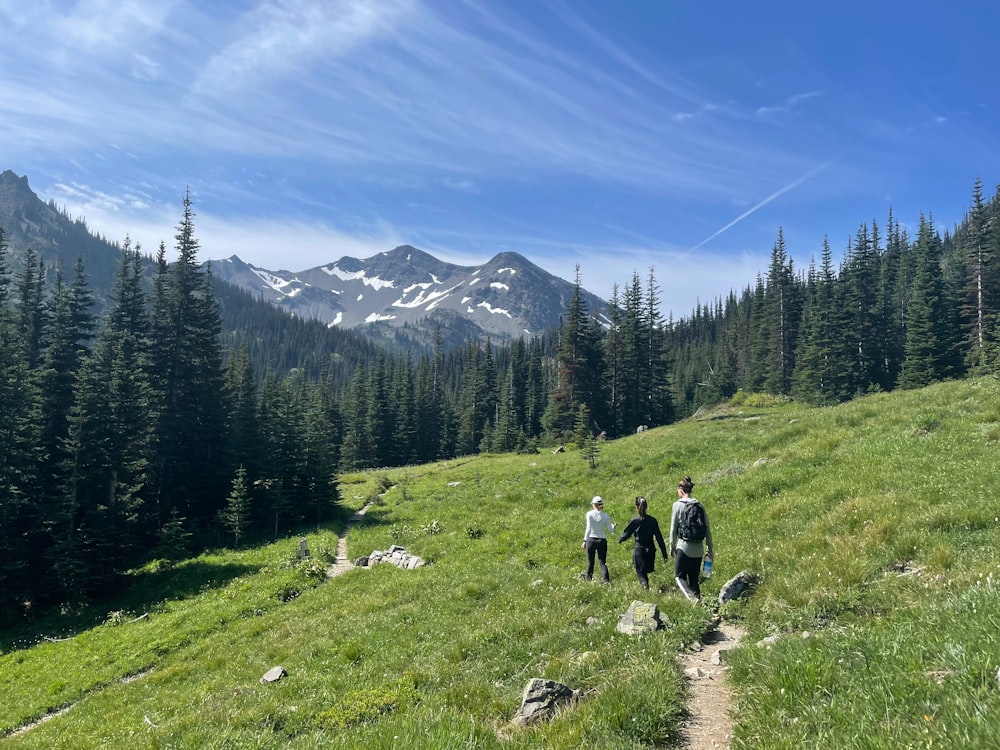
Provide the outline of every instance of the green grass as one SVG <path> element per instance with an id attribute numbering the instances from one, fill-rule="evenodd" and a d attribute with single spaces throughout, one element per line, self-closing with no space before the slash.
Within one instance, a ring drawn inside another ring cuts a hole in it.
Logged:
<path id="1" fill-rule="evenodd" d="M 410 572 L 382 566 L 326 580 L 293 561 L 299 537 L 244 551 L 219 550 L 170 569 L 138 571 L 134 588 L 95 623 L 48 621 L 37 632 L 71 640 L 0 638 L 0 745 L 5 748 L 499 748 L 659 748 L 676 742 L 686 691 L 675 654 L 702 633 L 712 609 L 690 607 L 669 585 L 673 575 L 659 562 L 652 593 L 640 590 L 630 569 L 630 547 L 610 545 L 611 586 L 578 579 L 586 559 L 579 545 L 590 497 L 599 493 L 620 526 L 631 517 L 633 496 L 642 494 L 665 526 L 678 479 L 690 473 L 711 516 L 717 551 L 715 573 L 703 588 L 713 599 L 724 581 L 744 569 L 762 577 L 754 596 L 722 608 L 751 634 L 732 659 L 739 722 L 732 745 L 738 748 L 1000 747 L 1000 582 L 1000 504 L 1000 390 L 991 379 L 867 397 L 832 409 L 749 400 L 694 420 L 603 444 L 594 471 L 577 453 L 485 456 L 342 477 L 342 496 L 351 509 L 375 501 L 348 538 L 352 558 L 399 543 L 431 564 Z M 581 691 L 584 699 L 542 726 L 517 731 L 509 723 L 532 676 L 555 679 Z M 655 601 L 672 624 L 665 630 L 635 638 L 616 633 L 617 618 L 634 598 Z M 307 532 L 313 553 L 336 548 L 337 526 Z M 280 663 L 289 673 L 280 683 L 260 685 L 260 675 Z M 66 706 L 70 709 L 23 733 L 14 730 Z"/>

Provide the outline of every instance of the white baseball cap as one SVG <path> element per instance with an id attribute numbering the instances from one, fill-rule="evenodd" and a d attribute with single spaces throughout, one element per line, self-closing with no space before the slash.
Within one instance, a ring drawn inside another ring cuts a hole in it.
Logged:
<path id="1" fill-rule="evenodd" d="M 594 496 L 591 502 L 593 506 L 594 505 L 603 505 L 603 499 L 599 496 Z"/>

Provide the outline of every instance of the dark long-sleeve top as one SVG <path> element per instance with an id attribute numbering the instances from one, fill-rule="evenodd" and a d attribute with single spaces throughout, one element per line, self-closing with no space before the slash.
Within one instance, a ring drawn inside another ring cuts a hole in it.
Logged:
<path id="1" fill-rule="evenodd" d="M 639 516 L 633 518 L 628 523 L 619 539 L 619 543 L 626 541 L 633 533 L 635 537 L 635 543 L 648 549 L 654 549 L 654 541 L 659 548 L 663 556 L 667 557 L 667 549 L 664 538 L 655 517 L 648 515 L 643 518 Z"/>

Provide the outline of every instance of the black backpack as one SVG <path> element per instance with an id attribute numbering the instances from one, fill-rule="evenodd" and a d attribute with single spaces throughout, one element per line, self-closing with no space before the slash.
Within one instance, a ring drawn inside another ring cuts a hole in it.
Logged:
<path id="1" fill-rule="evenodd" d="M 681 539 L 691 542 L 700 542 L 705 539 L 707 531 L 707 519 L 705 509 L 699 501 L 682 501 L 678 517 L 678 534 Z"/>

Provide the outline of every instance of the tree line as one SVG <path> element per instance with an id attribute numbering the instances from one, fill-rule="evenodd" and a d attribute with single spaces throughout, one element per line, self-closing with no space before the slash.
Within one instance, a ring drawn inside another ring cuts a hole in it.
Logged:
<path id="1" fill-rule="evenodd" d="M 192 203 L 186 195 L 175 237 L 176 261 L 168 263 L 162 242 L 148 274 L 148 257 L 125 241 L 109 303 L 98 319 L 81 261 L 68 281 L 57 271 L 53 284 L 29 249 L 21 272 L 8 273 L 3 228 L 0 230 L 0 619 L 12 620 L 30 611 L 91 600 L 114 587 L 123 572 L 156 558 L 173 560 L 207 547 L 286 533 L 301 522 L 320 522 L 336 510 L 338 474 L 352 470 L 420 463 L 480 452 L 525 451 L 576 441 L 595 464 L 594 436 L 613 438 L 687 416 L 742 392 L 763 392 L 816 404 L 832 404 L 858 395 L 995 369 L 1000 301 L 1000 197 L 985 200 L 977 180 L 968 216 L 952 233 L 939 234 L 930 218 L 922 218 L 913 239 L 890 214 L 884 233 L 874 222 L 862 225 L 836 268 L 828 241 L 804 274 L 794 268 L 780 230 L 767 271 L 750 287 L 697 309 L 687 319 L 663 321 L 655 273 L 615 288 L 605 310 L 587 310 L 579 280 L 558 328 L 540 336 L 499 343 L 471 339 L 458 347 L 445 347 L 440 330 L 431 351 L 403 352 L 349 342 L 341 352 L 321 353 L 315 328 L 299 322 L 293 336 L 309 352 L 273 351 L 259 331 L 221 331 L 220 306 L 210 270 L 198 263 Z M 237 308 L 251 320 L 249 301 L 240 298 Z"/>
<path id="2" fill-rule="evenodd" d="M 666 345 L 672 352 L 673 389 L 680 415 L 690 415 L 702 407 L 731 397 L 741 390 L 791 397 L 813 405 L 829 405 L 867 393 L 919 387 L 944 379 L 997 371 L 1000 312 L 1000 188 L 991 199 L 985 199 L 981 180 L 976 180 L 966 217 L 952 232 L 939 233 L 931 216 L 921 215 L 913 237 L 890 213 L 883 229 L 874 221 L 860 225 L 836 268 L 828 239 L 804 273 L 794 269 L 781 230 L 773 247 L 768 271 L 740 293 L 697 308 L 690 317 L 667 327 Z"/>

